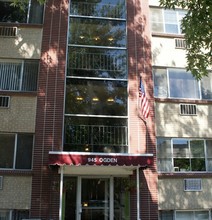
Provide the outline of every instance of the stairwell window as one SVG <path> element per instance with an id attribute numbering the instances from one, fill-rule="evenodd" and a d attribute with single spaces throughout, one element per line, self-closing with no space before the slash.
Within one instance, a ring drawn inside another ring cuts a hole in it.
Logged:
<path id="1" fill-rule="evenodd" d="M 210 72 L 208 73 L 208 77 L 204 77 L 201 81 L 197 81 L 193 76 L 191 72 L 188 72 L 184 69 L 170 68 L 156 68 L 153 70 L 154 80 L 154 96 L 160 98 L 186 99 L 212 99 L 212 73 Z"/>

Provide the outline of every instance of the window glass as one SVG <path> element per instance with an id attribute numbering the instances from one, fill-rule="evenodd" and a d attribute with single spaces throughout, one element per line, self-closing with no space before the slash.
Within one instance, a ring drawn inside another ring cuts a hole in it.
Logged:
<path id="1" fill-rule="evenodd" d="M 5 22 L 24 23 L 35 23 L 39 24 L 42 23 L 43 15 L 43 5 L 38 3 L 37 0 L 31 0 L 29 4 L 29 1 L 20 1 L 20 6 L 16 7 L 12 5 L 13 1 L 7 0 L 0 0 L 0 12 L 1 10 L 0 17 L 0 22 Z M 29 6 L 30 6 L 30 10 L 29 11 Z"/>
<path id="2" fill-rule="evenodd" d="M 116 115 L 123 116 L 127 115 L 127 82 L 123 81 L 107 81 L 89 80 L 91 81 L 80 79 L 67 79 L 66 96 L 66 114 L 78 114 L 101 115 Z"/>
<path id="3" fill-rule="evenodd" d="M 68 36 L 70 36 L 69 41 L 70 44 L 87 45 L 103 46 L 118 47 L 122 47 L 126 46 L 126 25 L 124 21 L 112 21 L 97 19 L 71 18 L 70 21 L 70 30 L 71 34 Z"/>
<path id="4" fill-rule="evenodd" d="M 69 47 L 69 58 L 67 75 L 70 76 L 94 77 L 103 78 L 107 78 L 126 79 L 127 77 L 126 50 L 117 50 L 107 49 L 91 48 Z"/>
<path id="5" fill-rule="evenodd" d="M 24 61 L 18 60 L 15 61 L 3 60 L 4 59 L 0 60 L 0 90 L 21 91 L 36 91 L 37 89 L 37 81 L 38 73 L 39 61 L 37 60 L 28 60 Z"/>
<path id="6" fill-rule="evenodd" d="M 157 147 L 158 165 L 158 170 L 166 172 L 171 172 L 173 170 L 172 161 L 171 143 L 171 139 L 165 138 L 158 138 L 157 141 Z"/>
<path id="7" fill-rule="evenodd" d="M 167 73 L 166 69 L 156 69 L 153 71 L 154 77 L 154 93 L 155 97 L 168 97 L 167 78 Z"/>
<path id="8" fill-rule="evenodd" d="M 29 16 L 29 23 L 42 24 L 43 22 L 43 11 L 44 5 L 39 3 L 37 0 L 31 0 Z"/>
<path id="9" fill-rule="evenodd" d="M 27 11 L 28 3 L 26 2 L 22 3 L 22 7 L 21 8 L 17 7 L 15 7 L 11 5 L 12 1 L 6 1 L 2 0 L 1 2 L 0 0 L 0 12 L 1 10 L 0 17 L 0 22 L 11 22 L 22 23 L 26 23 L 27 21 Z"/>
<path id="10" fill-rule="evenodd" d="M 206 220 L 210 219 L 209 216 L 209 212 L 207 211 L 195 211 L 195 216 L 194 220 Z"/>
<path id="11" fill-rule="evenodd" d="M 16 164 L 15 168 L 18 169 L 31 169 L 32 160 L 32 156 L 33 140 L 33 135 L 31 134 L 18 134 L 17 148 L 16 157 Z"/>
<path id="12" fill-rule="evenodd" d="M 157 141 L 157 156 L 160 158 L 170 158 L 172 156 L 171 147 L 171 139 L 165 138 L 158 138 Z"/>
<path id="13" fill-rule="evenodd" d="M 187 72 L 184 71 L 186 70 L 174 69 L 169 69 L 169 81 L 170 93 L 170 97 L 179 98 L 193 98 L 199 99 L 200 97 L 199 91 L 198 82 L 193 76 L 191 73 Z"/>
<path id="14" fill-rule="evenodd" d="M 203 77 L 201 81 L 201 85 L 202 99 L 212 99 L 212 72 L 209 72 L 208 75 L 208 77 Z"/>
<path id="15" fill-rule="evenodd" d="M 186 12 L 187 11 L 179 10 L 168 10 L 156 8 L 151 8 L 150 13 L 151 11 L 151 28 L 153 32 L 167 33 L 174 34 L 180 34 L 182 33 L 181 28 L 181 21 L 184 16 L 185 16 Z"/>
<path id="16" fill-rule="evenodd" d="M 15 135 L 13 134 L 0 134 L 0 168 L 13 168 L 14 153 L 15 139 Z"/>
<path id="17" fill-rule="evenodd" d="M 157 9 L 153 8 L 152 7 L 150 11 L 151 13 L 151 28 L 153 32 L 164 32 L 163 16 L 162 11 L 162 10 Z"/>
<path id="18" fill-rule="evenodd" d="M 118 18 L 125 18 L 126 16 L 125 5 L 125 1 L 123 0 L 115 0 L 111 1 L 105 0 L 95 1 L 91 1 L 89 2 L 85 0 L 84 1 L 72 0 L 71 3 L 70 10 L 70 14 L 73 15 L 92 16 L 99 17 Z"/>
<path id="19" fill-rule="evenodd" d="M 176 11 L 170 10 L 164 10 L 164 14 L 165 26 L 165 32 L 168 33 L 176 33 L 176 35 L 179 31 L 178 30 L 178 24 Z"/>
<path id="20" fill-rule="evenodd" d="M 100 152 L 111 153 L 109 152 L 123 153 L 127 153 L 127 144 L 128 146 L 127 139 L 128 141 L 127 134 L 127 119 L 113 118 L 89 117 L 73 117 L 65 116 L 65 132 L 64 149 L 65 151 Z"/>
<path id="21" fill-rule="evenodd" d="M 193 212 L 185 211 L 186 212 L 182 211 L 177 211 L 176 214 L 176 220 L 193 220 Z"/>
<path id="22" fill-rule="evenodd" d="M 191 163 L 191 170 L 194 171 L 205 171 L 205 158 L 204 141 L 202 140 L 191 140 L 190 143 L 190 147 Z"/>
<path id="23" fill-rule="evenodd" d="M 206 144 L 207 154 L 207 167 L 208 171 L 212 171 L 212 140 L 206 140 Z"/>
<path id="24" fill-rule="evenodd" d="M 10 220 L 10 211 L 8 210 L 0 210 L 0 220 Z"/>
<path id="25" fill-rule="evenodd" d="M 11 169 L 31 169 L 32 155 L 33 139 L 33 135 L 31 134 L 0 134 L 0 168 Z"/>
<path id="26" fill-rule="evenodd" d="M 160 220 L 173 220 L 173 211 L 160 211 Z"/>

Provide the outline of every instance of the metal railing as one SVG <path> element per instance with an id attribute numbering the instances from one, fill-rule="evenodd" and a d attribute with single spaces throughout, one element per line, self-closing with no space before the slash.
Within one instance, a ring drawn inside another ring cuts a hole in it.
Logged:
<path id="1" fill-rule="evenodd" d="M 128 139 L 127 134 L 128 134 L 127 130 L 127 126 L 113 126 L 93 125 L 68 125 L 66 126 L 65 135 L 65 141 L 67 144 L 88 145 L 94 145 L 115 146 L 127 146 L 128 144 Z"/>
<path id="2" fill-rule="evenodd" d="M 98 70 L 117 71 L 122 71 L 125 69 L 126 65 L 126 61 L 125 58 L 127 58 L 123 55 L 117 54 L 119 55 L 114 55 L 95 53 L 86 53 L 75 52 L 72 56 L 70 62 L 71 60 L 72 68 L 75 69 L 81 69 Z"/>
<path id="3" fill-rule="evenodd" d="M 125 18 L 124 7 L 125 7 L 124 2 L 115 5 L 109 4 L 93 3 L 77 2 L 71 3 L 71 7 L 70 14 L 72 15 L 91 16 L 99 17 L 118 18 Z"/>

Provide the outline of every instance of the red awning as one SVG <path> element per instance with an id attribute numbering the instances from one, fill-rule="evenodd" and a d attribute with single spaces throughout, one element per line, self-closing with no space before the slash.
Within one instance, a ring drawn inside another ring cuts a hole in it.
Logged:
<path id="1" fill-rule="evenodd" d="M 129 166 L 142 167 L 146 167 L 150 166 L 153 162 L 153 154 L 135 154 L 109 153 L 111 154 L 103 153 L 87 153 L 65 152 L 56 152 L 53 151 L 49 152 L 49 165 L 57 165 L 62 166 L 64 165 L 81 166 L 85 165 L 90 166 Z"/>

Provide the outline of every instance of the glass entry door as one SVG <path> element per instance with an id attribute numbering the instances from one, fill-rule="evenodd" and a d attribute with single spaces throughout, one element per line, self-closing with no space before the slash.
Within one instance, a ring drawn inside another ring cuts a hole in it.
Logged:
<path id="1" fill-rule="evenodd" d="M 75 177 L 65 177 L 64 184 L 62 220 L 121 220 L 130 220 L 130 192 L 126 189 L 130 182 L 128 178 L 116 177 L 111 176 L 109 177 L 104 176 L 102 177 L 92 177 L 79 176 Z"/>
<path id="2" fill-rule="evenodd" d="M 80 177 L 78 178 L 77 201 L 77 220 L 109 220 L 112 213 L 110 213 L 110 208 L 113 201 L 113 195 L 111 198 L 110 194 L 111 192 L 110 188 L 111 184 L 112 181 L 108 178 L 84 178 Z"/>

